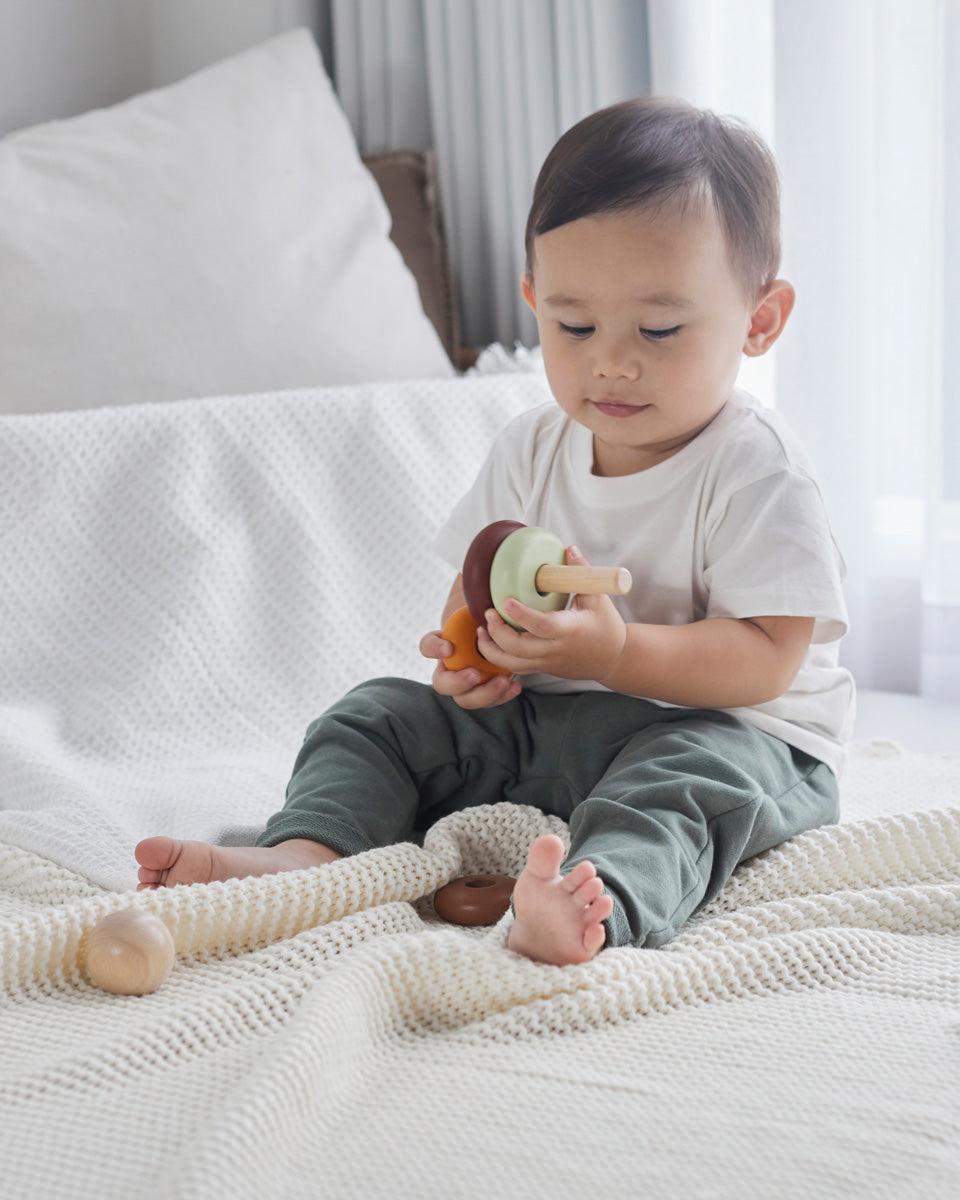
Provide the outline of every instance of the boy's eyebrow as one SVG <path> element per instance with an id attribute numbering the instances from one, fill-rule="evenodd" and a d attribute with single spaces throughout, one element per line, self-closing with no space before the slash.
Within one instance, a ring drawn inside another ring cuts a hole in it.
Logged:
<path id="1" fill-rule="evenodd" d="M 681 309 L 689 309 L 694 307 L 693 302 L 679 295 L 669 292 L 659 292 L 649 295 L 630 297 L 631 303 Z M 546 298 L 545 304 L 560 307 L 569 306 L 574 307 L 588 305 L 588 301 L 581 298 L 564 294 L 553 294 Z"/>

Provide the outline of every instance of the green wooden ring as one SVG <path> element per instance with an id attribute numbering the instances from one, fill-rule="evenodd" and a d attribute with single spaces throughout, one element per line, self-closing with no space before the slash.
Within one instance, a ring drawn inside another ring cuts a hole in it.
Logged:
<path id="1" fill-rule="evenodd" d="M 526 526 L 508 535 L 496 551 L 490 569 L 490 588 L 494 606 L 504 619 L 516 629 L 523 628 L 506 614 L 502 605 L 507 598 L 513 597 L 530 607 L 544 612 L 561 610 L 568 602 L 568 595 L 560 593 L 541 593 L 536 587 L 536 574 L 543 565 L 565 565 L 565 547 L 561 539 L 549 531 L 540 527 Z"/>

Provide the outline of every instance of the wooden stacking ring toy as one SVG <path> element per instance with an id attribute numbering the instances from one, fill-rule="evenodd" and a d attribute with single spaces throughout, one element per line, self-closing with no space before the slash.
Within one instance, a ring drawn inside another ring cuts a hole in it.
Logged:
<path id="1" fill-rule="evenodd" d="M 490 569 L 497 551 L 506 538 L 512 533 L 526 527 L 520 522 L 509 520 L 501 520 L 486 526 L 474 537 L 465 557 L 462 570 L 462 584 L 466 604 L 478 626 L 485 624 L 485 613 L 494 606 L 490 583 Z"/>
<path id="2" fill-rule="evenodd" d="M 461 877 L 438 890 L 434 896 L 434 909 L 441 918 L 452 923 L 464 926 L 484 926 L 496 924 L 509 908 L 512 893 L 516 882 L 514 878 L 502 875 L 486 874 Z"/>
<path id="3" fill-rule="evenodd" d="M 169 929 L 158 916 L 139 909 L 127 909 L 114 912 L 103 918 L 88 935 L 86 945 L 86 968 L 94 983 L 105 991 L 125 995 L 144 995 L 156 990 L 170 974 L 175 960 L 174 942 Z"/>
<path id="4" fill-rule="evenodd" d="M 499 521 L 485 527 L 474 539 L 466 554 L 462 575 L 465 601 L 477 624 L 483 624 L 487 610 L 493 606 L 509 624 L 518 629 L 523 628 L 504 611 L 503 602 L 511 596 L 540 612 L 556 611 L 563 608 L 572 593 L 619 595 L 627 594 L 631 586 L 630 572 L 624 568 L 566 565 L 564 545 L 560 538 L 544 529 L 510 521 Z"/>
<path id="5" fill-rule="evenodd" d="M 471 666 L 481 672 L 481 682 L 485 682 L 493 676 L 502 674 L 509 675 L 510 671 L 506 668 L 495 665 L 483 657 L 479 650 L 477 642 L 477 624 L 468 607 L 464 606 L 456 610 L 448 619 L 440 635 L 454 646 L 454 654 L 443 660 L 443 665 L 449 670 L 461 670 Z"/>

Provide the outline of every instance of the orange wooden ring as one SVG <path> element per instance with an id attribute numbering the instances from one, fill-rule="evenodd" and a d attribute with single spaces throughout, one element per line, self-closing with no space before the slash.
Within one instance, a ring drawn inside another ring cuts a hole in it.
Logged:
<path id="1" fill-rule="evenodd" d="M 509 675 L 510 671 L 492 663 L 481 655 L 477 645 L 477 624 L 468 608 L 464 606 L 454 612 L 448 619 L 440 635 L 454 646 L 454 653 L 442 661 L 445 668 L 449 670 L 461 670 L 473 666 L 482 673 L 484 682 L 496 675 Z"/>
<path id="2" fill-rule="evenodd" d="M 461 877 L 440 889 L 434 895 L 434 909 L 440 917 L 449 922 L 465 926 L 494 925 L 508 910 L 516 880 L 512 877 L 488 874 Z"/>

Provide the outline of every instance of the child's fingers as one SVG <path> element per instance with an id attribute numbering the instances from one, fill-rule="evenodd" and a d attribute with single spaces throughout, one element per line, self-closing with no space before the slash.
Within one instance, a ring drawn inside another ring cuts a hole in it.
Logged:
<path id="1" fill-rule="evenodd" d="M 433 676 L 433 686 L 438 693 L 445 696 L 456 697 L 478 686 L 482 681 L 482 676 L 478 669 L 470 667 L 455 671 L 448 670 L 441 663 L 435 670 Z"/>
<path id="2" fill-rule="evenodd" d="M 487 632 L 492 639 L 505 653 L 523 655 L 525 650 L 524 641 L 524 634 L 532 635 L 536 638 L 549 639 L 555 637 L 558 631 L 558 618 L 560 614 L 556 612 L 541 612 L 526 605 L 513 597 L 504 601 L 503 607 L 510 618 L 522 626 L 522 630 L 518 630 L 506 622 L 494 608 L 485 613 L 487 621 Z"/>
<path id="3" fill-rule="evenodd" d="M 433 687 L 439 694 L 454 699 L 461 707 L 468 708 L 491 707 L 512 699 L 520 693 L 520 684 L 503 675 L 493 676 L 484 682 L 480 671 L 472 666 L 455 672 L 438 665 L 433 676 Z"/>
<path id="4" fill-rule="evenodd" d="M 420 652 L 424 657 L 432 659 L 443 659 L 451 656 L 454 652 L 454 648 L 451 643 L 442 637 L 440 631 L 432 631 L 423 636 L 419 645 Z"/>
<path id="5" fill-rule="evenodd" d="M 470 689 L 464 693 L 455 697 L 456 704 L 465 709 L 477 709 L 495 707 L 513 700 L 519 695 L 522 689 L 520 683 L 504 675 L 492 676 L 488 681 Z"/>
<path id="6" fill-rule="evenodd" d="M 517 665 L 522 665 L 520 651 L 519 634 L 499 618 L 492 620 L 488 614 L 488 626 L 478 628 L 477 645 L 481 655 L 495 665 L 511 670 L 515 669 Z"/>

